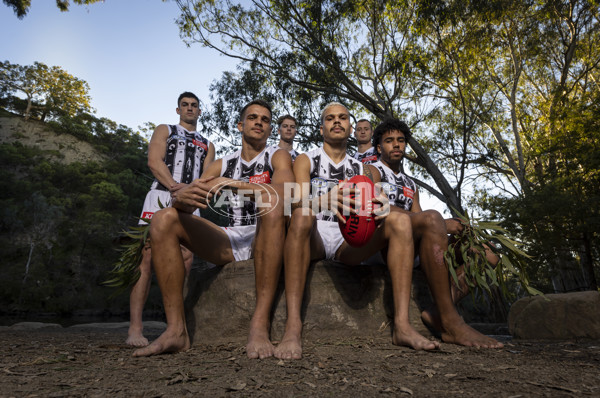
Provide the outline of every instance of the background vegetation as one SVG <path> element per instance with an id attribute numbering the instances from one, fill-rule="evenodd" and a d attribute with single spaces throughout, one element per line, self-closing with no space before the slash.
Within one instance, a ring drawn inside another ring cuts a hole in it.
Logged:
<path id="1" fill-rule="evenodd" d="M 413 130 L 407 164 L 421 188 L 456 209 L 499 221 L 533 258 L 528 266 L 532 286 L 549 293 L 598 288 L 600 273 L 600 86 L 600 17 L 598 0 L 443 0 L 245 1 L 175 0 L 182 12 L 178 22 L 185 43 L 207 46 L 240 61 L 238 70 L 225 72 L 210 88 L 212 102 L 202 114 L 201 129 L 220 145 L 220 153 L 228 152 L 239 138 L 232 130 L 241 104 L 260 96 L 275 104 L 275 114 L 292 113 L 300 120 L 298 140 L 301 150 L 318 143 L 319 109 L 330 100 L 343 101 L 356 115 L 368 115 L 374 124 L 388 115 L 405 119 Z M 40 64 L 21 66 L 3 62 L 0 66 L 0 106 L 29 119 L 44 120 L 58 134 L 70 134 L 93 145 L 105 161 L 65 164 L 48 158 L 47 151 L 14 143 L 2 144 L 0 160 L 3 167 L 0 231 L 2 258 L 0 301 L 4 308 L 27 309 L 45 302 L 48 310 L 105 306 L 95 296 L 116 255 L 112 241 L 120 230 L 134 222 L 151 179 L 145 164 L 146 142 L 139 133 L 111 121 L 93 116 L 87 84 L 59 68 Z M 3 1 L 17 12 L 27 12 L 29 1 Z"/>

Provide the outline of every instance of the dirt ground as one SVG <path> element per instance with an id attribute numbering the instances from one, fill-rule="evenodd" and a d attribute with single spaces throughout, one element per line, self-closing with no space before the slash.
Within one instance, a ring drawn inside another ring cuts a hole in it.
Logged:
<path id="1" fill-rule="evenodd" d="M 123 345 L 127 329 L 58 328 L 21 331 L 6 329 L 0 331 L 0 397 L 78 397 L 113 396 L 117 397 L 236 396 L 288 397 L 311 396 L 368 397 L 381 395 L 427 397 L 447 396 L 550 397 L 600 396 L 600 341 L 567 341 L 561 342 L 517 341 L 504 338 L 505 348 L 498 350 L 481 350 L 442 344 L 442 349 L 431 354 L 393 346 L 388 338 L 364 339 L 324 339 L 305 342 L 305 357 L 297 361 L 283 361 L 273 358 L 262 360 L 248 360 L 244 352 L 244 341 L 232 341 L 225 343 L 196 342 L 190 351 L 182 353 L 146 358 L 132 358 L 133 349 Z M 158 329 L 148 334 L 153 338 L 161 334 Z"/>

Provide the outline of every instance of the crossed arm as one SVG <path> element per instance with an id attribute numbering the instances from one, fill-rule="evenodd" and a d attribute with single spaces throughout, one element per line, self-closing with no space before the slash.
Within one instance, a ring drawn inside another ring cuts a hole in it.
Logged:
<path id="1" fill-rule="evenodd" d="M 205 170 L 201 178 L 195 180 L 187 186 L 172 193 L 173 201 L 173 207 L 185 212 L 192 213 L 196 208 L 206 209 L 210 200 L 224 188 L 235 190 L 247 190 L 253 194 L 249 197 L 254 200 L 259 195 L 263 193 L 273 193 L 263 184 L 255 184 L 220 176 L 222 163 L 222 159 L 218 159 L 209 165 Z M 291 165 L 291 156 L 285 150 L 280 150 L 275 152 L 272 159 L 273 173 L 271 180 L 271 185 L 281 185 L 286 182 L 294 182 L 294 176 Z"/>

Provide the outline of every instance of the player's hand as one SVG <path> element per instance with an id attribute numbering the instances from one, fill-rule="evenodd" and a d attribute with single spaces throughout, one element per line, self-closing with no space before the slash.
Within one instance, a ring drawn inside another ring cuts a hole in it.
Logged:
<path id="1" fill-rule="evenodd" d="M 209 182 L 215 178 L 213 177 L 203 179 L 196 179 L 190 184 L 172 193 L 173 203 L 173 207 L 186 212 L 193 212 L 196 208 L 205 209 L 207 208 L 209 203 L 213 196 L 212 190 L 213 184 Z"/>
<path id="2" fill-rule="evenodd" d="M 173 193 L 179 190 L 188 186 L 190 184 L 180 183 L 176 183 L 169 187 L 169 192 L 170 190 L 171 195 L 173 195 Z"/>
<path id="3" fill-rule="evenodd" d="M 386 195 L 381 191 L 378 196 L 374 197 L 371 204 L 372 212 L 375 216 L 375 220 L 378 221 L 385 219 L 389 215 L 390 211 L 390 204 L 389 200 Z M 381 206 L 376 206 L 373 204 L 378 204 Z"/>
<path id="4" fill-rule="evenodd" d="M 469 226 L 464 224 L 463 223 L 461 219 L 457 218 L 451 218 L 449 219 L 445 219 L 446 228 L 448 234 L 459 235 L 463 233 L 464 231 L 468 231 Z"/>
<path id="5" fill-rule="evenodd" d="M 319 197 L 321 210 L 327 210 L 335 214 L 335 215 L 344 225 L 346 222 L 345 216 L 353 214 L 357 214 L 357 208 L 360 208 L 360 198 L 357 198 L 357 194 L 360 195 L 360 189 L 345 187 L 343 182 L 334 187 L 326 194 Z M 352 196 L 356 199 L 351 199 Z"/>

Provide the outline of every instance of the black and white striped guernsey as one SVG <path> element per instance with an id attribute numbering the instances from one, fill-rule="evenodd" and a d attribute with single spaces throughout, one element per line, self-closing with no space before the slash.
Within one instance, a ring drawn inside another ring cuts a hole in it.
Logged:
<path id="1" fill-rule="evenodd" d="M 203 171 L 204 161 L 208 153 L 209 141 L 205 138 L 195 131 L 191 132 L 179 125 L 168 125 L 169 133 L 167 140 L 167 147 L 164 160 L 175 182 L 188 184 L 200 177 Z M 168 187 L 163 186 L 156 178 L 150 188 L 153 189 L 168 191 Z"/>
<path id="2" fill-rule="evenodd" d="M 259 183 L 270 183 L 273 174 L 272 157 L 278 148 L 268 146 L 259 154 L 255 158 L 248 162 L 244 161 L 241 157 L 241 149 L 222 158 L 221 172 L 220 176 L 246 182 Z M 229 223 L 229 227 L 256 224 L 256 206 L 253 201 L 249 201 L 242 202 L 237 194 L 233 194 L 230 199 L 231 204 L 227 208 Z"/>
<path id="3" fill-rule="evenodd" d="M 354 158 L 360 161 L 365 164 L 372 164 L 378 161 L 378 155 L 376 151 L 375 147 L 371 147 L 364 152 L 362 153 L 357 152 L 354 154 Z"/>
<path id="4" fill-rule="evenodd" d="M 410 211 L 414 202 L 414 198 L 417 188 L 415 182 L 410 178 L 401 172 L 397 174 L 391 169 L 380 161 L 373 164 L 373 166 L 377 168 L 381 175 L 381 187 L 383 191 L 387 196 L 391 204 L 405 210 Z"/>
<path id="5" fill-rule="evenodd" d="M 357 175 L 363 174 L 363 164 L 359 161 L 346 154 L 345 158 L 339 163 L 335 164 L 322 148 L 319 148 L 305 153 L 308 157 L 310 161 L 311 196 L 314 197 L 324 195 L 341 181 L 349 179 Z M 324 211 L 316 215 L 316 219 L 327 221 L 337 221 L 335 215 L 329 211 Z"/>

